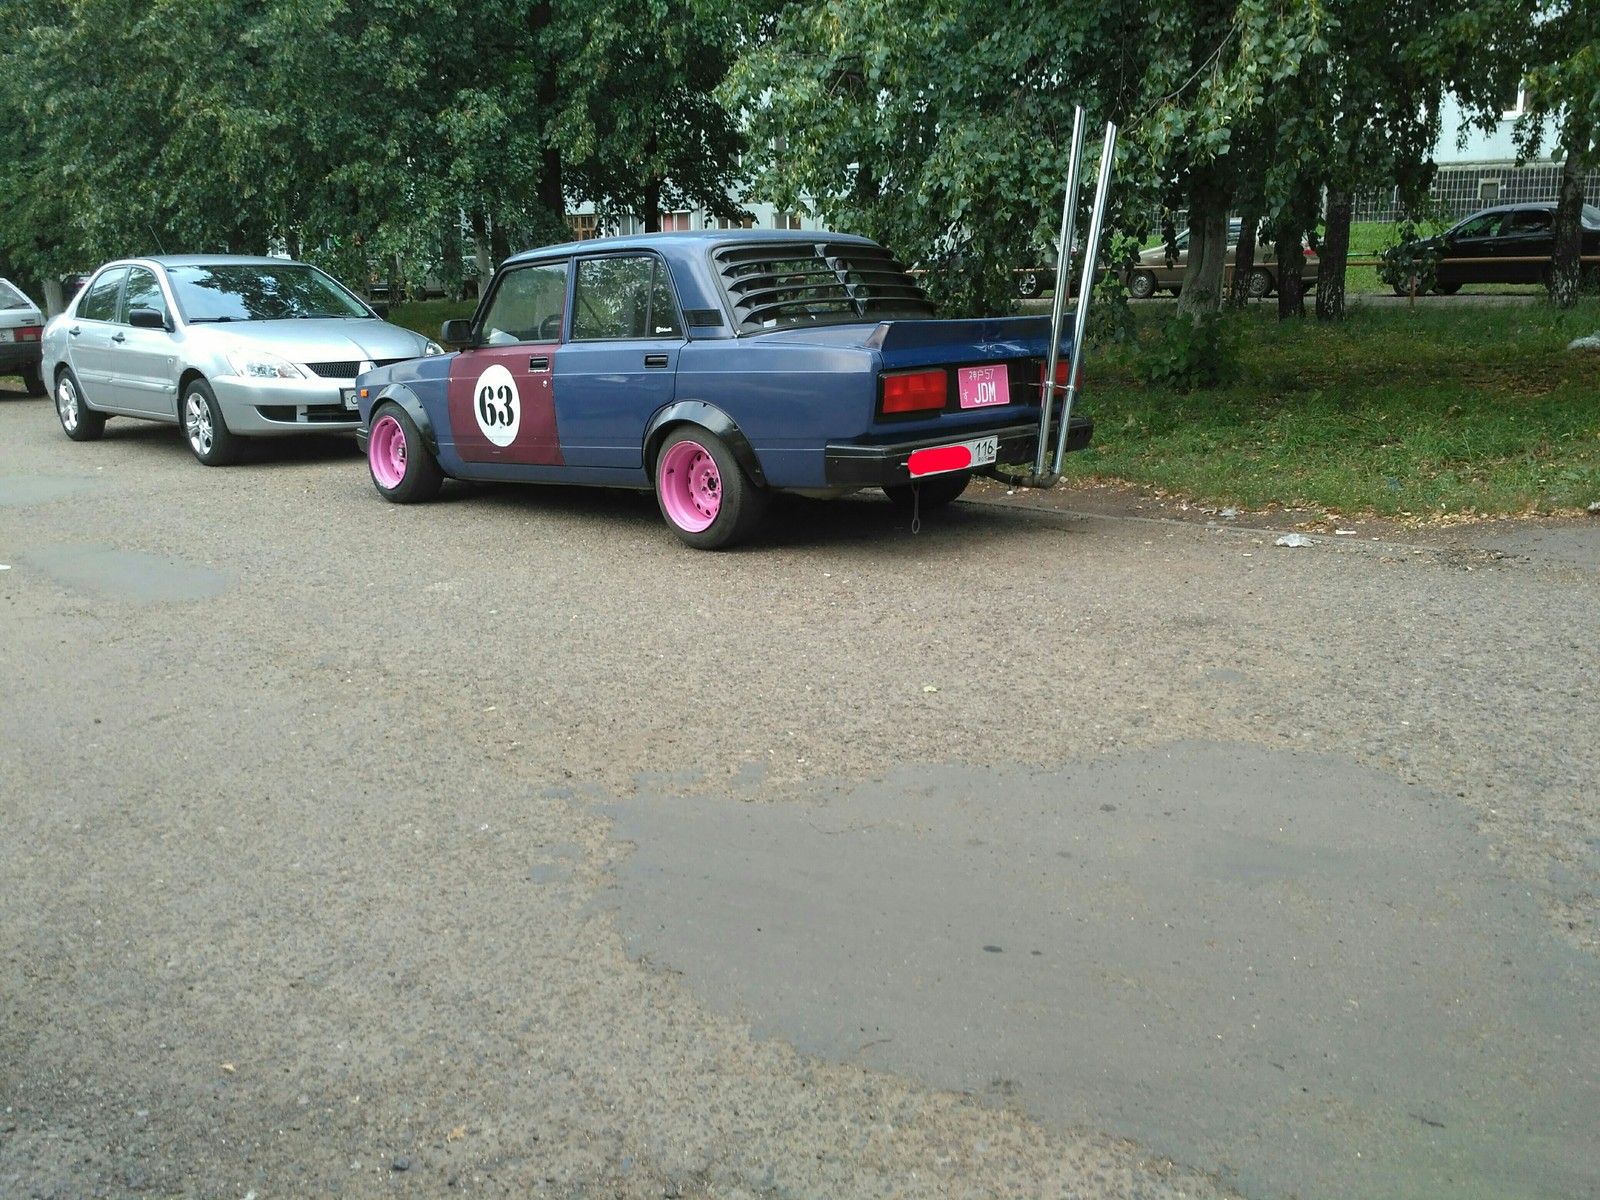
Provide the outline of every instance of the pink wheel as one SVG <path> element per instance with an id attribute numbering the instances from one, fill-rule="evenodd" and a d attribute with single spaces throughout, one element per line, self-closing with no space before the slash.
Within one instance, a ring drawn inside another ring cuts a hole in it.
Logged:
<path id="1" fill-rule="evenodd" d="M 758 523 L 766 506 L 767 492 L 753 481 L 723 441 L 709 430 L 696 425 L 680 425 L 669 434 L 655 462 L 655 480 L 658 503 L 668 524 L 684 542 L 699 549 L 719 549 L 747 538 Z"/>
<path id="2" fill-rule="evenodd" d="M 722 508 L 722 482 L 717 464 L 707 449 L 696 441 L 687 439 L 674 443 L 663 455 L 658 474 L 660 502 L 669 520 L 682 530 L 697 533 L 706 530 L 716 518 Z"/>
<path id="3" fill-rule="evenodd" d="M 372 427 L 369 442 L 369 463 L 375 481 L 381 489 L 392 490 L 403 482 L 406 471 L 406 449 L 404 432 L 392 414 L 386 412 Z"/>
<path id="4" fill-rule="evenodd" d="M 408 503 L 429 499 L 439 491 L 443 477 L 442 471 L 411 416 L 395 403 L 385 402 L 373 411 L 368 439 L 369 468 L 375 487 L 385 498 L 398 503 Z"/>

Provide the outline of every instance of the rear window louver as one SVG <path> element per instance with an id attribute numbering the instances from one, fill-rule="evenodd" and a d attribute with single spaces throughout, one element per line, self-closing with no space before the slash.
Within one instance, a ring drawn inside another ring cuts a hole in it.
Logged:
<path id="1" fill-rule="evenodd" d="M 732 306 L 737 333 L 816 324 L 837 324 L 932 317 L 935 309 L 902 265 L 880 246 L 821 242 L 808 244 L 790 242 L 759 244 L 740 243 L 717 248 L 712 254 Z"/>

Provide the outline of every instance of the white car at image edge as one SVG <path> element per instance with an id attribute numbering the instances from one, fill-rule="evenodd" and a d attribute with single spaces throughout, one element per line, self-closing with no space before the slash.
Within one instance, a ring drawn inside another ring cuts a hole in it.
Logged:
<path id="1" fill-rule="evenodd" d="M 41 372 L 41 343 L 44 318 L 40 308 L 9 280 L 0 277 L 0 375 L 20 375 L 29 396 L 40 396 L 45 393 Z"/>

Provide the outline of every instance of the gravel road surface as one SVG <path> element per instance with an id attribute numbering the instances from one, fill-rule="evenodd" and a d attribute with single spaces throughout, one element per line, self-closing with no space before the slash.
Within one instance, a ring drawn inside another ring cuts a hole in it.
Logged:
<path id="1" fill-rule="evenodd" d="M 881 497 L 780 504 L 754 545 L 721 555 L 682 548 L 642 494 L 449 485 L 437 504 L 385 505 L 346 440 L 268 444 L 226 471 L 197 466 L 173 429 L 114 420 L 100 443 L 69 443 L 49 407 L 0 387 L 0 1197 L 581 1197 L 1578 1198 L 1600 1194 L 1600 758 L 1595 737 L 1600 518 L 1415 530 L 1212 513 L 1103 494 L 982 489 L 913 530 Z M 1296 523 L 1312 545 L 1274 545 Z"/>

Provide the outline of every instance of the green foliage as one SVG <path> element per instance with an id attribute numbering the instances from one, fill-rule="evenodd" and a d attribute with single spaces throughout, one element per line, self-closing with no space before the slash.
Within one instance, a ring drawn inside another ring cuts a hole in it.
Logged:
<path id="1" fill-rule="evenodd" d="M 1240 369 L 1240 325 L 1235 319 L 1212 311 L 1192 320 L 1182 316 L 1168 321 L 1158 339 L 1140 351 L 1136 359 L 1138 374 L 1149 384 L 1175 392 L 1184 393 L 1198 389 L 1211 389 L 1231 383 L 1238 377 Z"/>
<path id="2" fill-rule="evenodd" d="M 1542 302 L 1479 309 L 1395 306 L 1356 307 L 1342 325 L 1280 324 L 1256 310 L 1240 318 L 1242 371 L 1236 383 L 1202 393 L 1176 394 L 1141 379 L 1138 357 L 1119 352 L 1098 361 L 1085 390 L 1082 408 L 1097 419 L 1095 440 L 1088 452 L 1068 456 L 1067 470 L 1075 482 L 1118 480 L 1217 505 L 1313 507 L 1346 514 L 1369 512 L 1400 518 L 1581 510 L 1600 493 L 1600 355 L 1565 352 L 1567 342 L 1600 328 L 1600 300 L 1586 299 L 1569 311 Z M 1135 309 L 1143 340 L 1158 341 L 1165 316 L 1149 306 Z"/>

